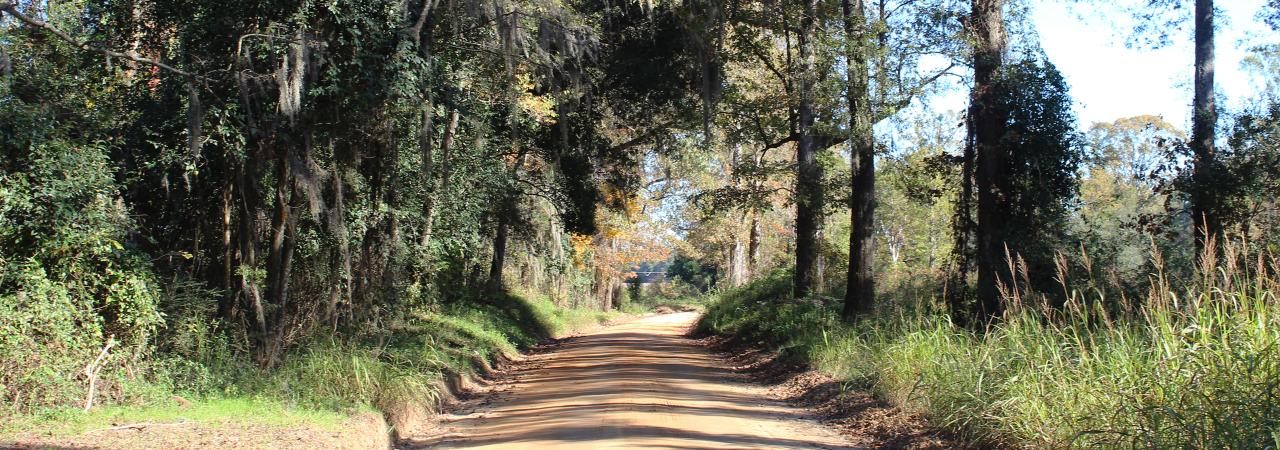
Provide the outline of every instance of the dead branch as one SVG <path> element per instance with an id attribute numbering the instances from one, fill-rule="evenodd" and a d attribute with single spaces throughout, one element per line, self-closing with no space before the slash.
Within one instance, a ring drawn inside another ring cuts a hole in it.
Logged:
<path id="1" fill-rule="evenodd" d="M 86 366 L 84 370 L 84 375 L 88 378 L 89 384 L 84 409 L 85 413 L 91 410 L 96 390 L 96 379 L 109 352 L 115 343 L 114 337 L 110 336 L 106 344 L 92 363 Z"/>

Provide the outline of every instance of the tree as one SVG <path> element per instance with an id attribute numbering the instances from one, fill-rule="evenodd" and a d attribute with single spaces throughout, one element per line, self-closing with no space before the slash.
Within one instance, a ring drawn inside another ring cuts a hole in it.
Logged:
<path id="1" fill-rule="evenodd" d="M 976 257 L 978 275 L 976 315 L 987 320 L 997 317 L 1001 314 L 998 286 L 1005 245 L 1007 241 L 1002 207 L 1011 201 L 1007 186 L 1003 179 L 1008 150 L 1002 140 L 1006 133 L 1009 111 L 1005 110 L 999 101 L 1001 88 L 998 76 L 1004 62 L 1008 45 L 1003 16 L 1004 0 L 972 0 L 968 25 L 972 41 L 974 79 L 971 93 L 968 123 L 970 143 L 966 147 L 964 165 L 974 168 L 964 170 L 962 176 L 967 177 L 972 174 L 974 187 L 977 191 Z M 961 251 L 967 246 L 962 239 L 955 247 Z M 968 202 L 967 188 L 962 201 Z"/>
<path id="2" fill-rule="evenodd" d="M 1054 286 L 1055 258 L 1058 251 L 1069 246 L 1068 221 L 1078 199 L 1079 173 L 1085 156 L 1066 82 L 1053 64 L 1043 59 L 1028 59 L 1004 66 L 997 82 L 1001 87 L 996 99 L 998 107 L 1008 113 L 1005 135 L 1000 138 L 1003 166 L 999 168 L 1000 179 L 993 183 L 1002 194 L 996 206 L 1002 231 L 996 244 L 1001 252 L 996 261 L 1001 266 L 994 273 L 998 284 L 1008 293 L 1017 289 L 1051 293 Z M 1019 285 L 1029 281 L 1029 286 Z"/>
<path id="3" fill-rule="evenodd" d="M 805 0 L 797 35 L 799 56 L 798 82 L 798 142 L 796 148 L 796 223 L 795 268 L 793 284 L 793 293 L 797 298 L 806 297 L 814 292 L 817 277 L 818 243 L 819 222 L 823 209 L 822 169 L 817 160 L 817 154 L 821 149 L 814 129 L 815 121 L 815 93 L 818 75 L 815 52 L 818 22 L 818 0 Z"/>
<path id="4" fill-rule="evenodd" d="M 1193 172 L 1192 213 L 1197 246 L 1202 249 L 1221 234 L 1221 223 L 1216 208 L 1217 199 L 1214 194 L 1215 190 L 1217 163 L 1215 155 L 1215 131 L 1217 123 L 1217 113 L 1214 98 L 1215 53 L 1214 48 L 1214 13 L 1213 0 L 1195 0 L 1194 13 L 1194 89 L 1191 146 L 1193 157 Z"/>
<path id="5" fill-rule="evenodd" d="M 863 0 L 842 0 L 843 25 L 846 50 L 846 76 L 848 83 L 847 94 L 851 156 L 850 234 L 849 241 L 850 260 L 842 316 L 849 321 L 869 309 L 875 297 L 874 278 L 875 149 L 868 70 L 868 42 L 870 38 Z"/>
<path id="6" fill-rule="evenodd" d="M 1164 159 L 1167 145 L 1185 140 L 1185 133 L 1157 116 L 1144 115 L 1117 119 L 1111 122 L 1093 124 L 1084 134 L 1084 144 L 1087 154 L 1080 182 L 1079 209 L 1073 216 L 1069 234 L 1083 246 L 1093 264 L 1117 292 L 1108 298 L 1140 298 L 1147 284 L 1153 243 L 1159 244 L 1165 257 L 1175 256 L 1180 247 L 1178 238 L 1185 233 L 1185 227 L 1178 227 L 1165 209 L 1170 197 L 1161 189 L 1162 180 L 1156 174 L 1167 163 Z M 1170 237 L 1167 231 L 1179 231 Z"/>
<path id="7" fill-rule="evenodd" d="M 1217 188 L 1222 176 L 1217 155 L 1216 130 L 1218 119 L 1215 92 L 1214 0 L 1146 0 L 1145 6 L 1134 10 L 1133 15 L 1139 22 L 1134 31 L 1133 41 L 1151 47 L 1167 45 L 1175 32 L 1184 32 L 1189 18 L 1194 52 L 1191 138 L 1188 143 L 1192 165 L 1189 183 L 1183 183 L 1190 200 L 1191 230 L 1198 250 L 1202 250 L 1207 241 L 1221 237 L 1222 226 L 1216 206 L 1219 202 Z M 1264 9 L 1258 13 L 1265 21 L 1268 11 Z M 1189 8 L 1191 12 L 1189 17 L 1185 13 Z"/>

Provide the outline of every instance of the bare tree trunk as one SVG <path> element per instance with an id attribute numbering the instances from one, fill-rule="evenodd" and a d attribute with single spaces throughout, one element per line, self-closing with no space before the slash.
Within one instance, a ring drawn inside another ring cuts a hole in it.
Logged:
<path id="1" fill-rule="evenodd" d="M 971 312 L 966 304 L 967 296 L 968 276 L 970 265 L 969 239 L 973 231 L 971 209 L 973 193 L 973 182 L 975 151 L 971 135 L 966 141 L 961 159 L 960 191 L 957 195 L 955 210 L 952 220 L 953 246 L 951 253 L 951 267 L 947 279 L 945 290 L 945 298 L 952 321 L 955 325 L 966 326 L 968 317 Z M 972 117 L 966 118 L 966 127 L 972 130 Z"/>
<path id="2" fill-rule="evenodd" d="M 292 163 L 298 151 L 304 160 L 309 150 L 311 136 L 305 125 L 298 123 L 302 113 L 306 78 L 311 67 L 307 37 L 301 29 L 296 34 L 297 42 L 291 45 L 277 70 L 278 110 L 287 120 L 286 126 L 291 139 L 275 139 L 276 171 L 271 236 L 268 250 L 267 277 L 267 303 L 275 309 L 266 323 L 266 333 L 259 342 L 258 355 L 259 363 L 265 367 L 274 367 L 283 348 L 284 330 L 281 326 L 290 311 L 289 297 L 293 252 L 296 241 L 296 213 L 300 199 L 297 193 L 297 181 L 292 170 Z"/>
<path id="3" fill-rule="evenodd" d="M 850 249 L 850 258 L 847 276 L 847 285 L 842 314 L 845 320 L 852 320 L 870 310 L 874 303 L 874 220 L 875 198 L 874 140 L 869 88 L 867 31 L 865 11 L 863 0 L 841 0 L 846 47 L 848 89 L 847 98 L 849 108 L 851 153 L 851 191 L 850 206 L 851 221 L 849 241 Z"/>
<path id="4" fill-rule="evenodd" d="M 5 50 L 3 46 L 0 46 L 0 82 L 1 82 L 7 85 L 11 80 L 12 74 L 12 62 L 11 58 Z"/>
<path id="5" fill-rule="evenodd" d="M 427 65 L 427 74 L 423 89 L 423 110 L 421 114 L 421 123 L 419 131 L 419 144 L 422 162 L 421 175 L 427 185 L 423 216 L 424 226 L 420 241 L 421 245 L 426 246 L 429 241 L 431 217 L 435 193 L 433 176 L 434 164 L 433 134 L 434 129 L 435 101 L 431 84 L 433 67 L 432 48 L 434 33 L 434 27 L 427 27 L 427 19 L 431 15 L 432 0 L 424 0 L 416 21 L 409 29 L 412 41 Z M 423 35 L 424 27 L 426 32 L 425 41 Z"/>
<path id="6" fill-rule="evenodd" d="M 300 198 L 297 193 L 296 180 L 292 173 L 290 161 L 291 153 L 287 144 L 279 154 L 275 195 L 275 210 L 273 214 L 272 233 L 268 256 L 267 274 L 268 292 L 268 303 L 274 307 L 274 311 L 267 323 L 267 332 L 260 344 L 258 356 L 260 364 L 266 367 L 273 367 L 278 361 L 278 357 L 283 348 L 282 342 L 284 330 L 279 328 L 286 318 L 291 307 L 289 303 L 289 288 L 294 250 L 296 242 L 296 212 Z"/>
<path id="7" fill-rule="evenodd" d="M 385 145 L 389 150 L 390 157 L 384 162 L 387 166 L 389 171 L 387 185 L 385 190 L 388 209 L 386 253 L 386 260 L 383 270 L 382 291 L 386 305 L 396 305 L 399 301 L 396 280 L 402 244 L 401 239 L 401 228 L 399 215 L 400 201 L 400 190 L 398 185 L 399 175 L 398 146 L 388 132 Z M 386 129 L 391 130 L 392 125 L 388 124 Z"/>
<path id="8" fill-rule="evenodd" d="M 825 232 L 824 227 L 820 226 L 817 235 L 817 254 L 815 262 L 814 279 L 814 285 L 813 294 L 825 294 L 827 291 L 826 267 L 827 261 L 826 254 L 823 250 L 823 245 L 825 242 Z M 825 220 L 820 218 L 818 223 L 825 224 Z"/>
<path id="9" fill-rule="evenodd" d="M 822 207 L 823 195 L 821 183 L 822 171 L 816 160 L 817 147 L 812 130 L 816 115 L 813 109 L 815 82 L 815 59 L 812 42 L 816 33 L 817 0 L 805 0 L 799 36 L 800 78 L 798 117 L 799 144 L 797 148 L 796 209 L 796 258 L 793 291 L 795 297 L 800 298 L 808 296 L 814 292 L 817 277 L 818 241 L 817 237 Z"/>
<path id="10" fill-rule="evenodd" d="M 1007 40 L 1003 19 L 1004 0 L 972 0 L 972 12 L 969 25 L 974 37 L 974 85 L 971 97 L 970 114 L 972 118 L 972 130 L 976 153 L 976 173 L 975 182 L 978 196 L 977 251 L 978 278 L 977 293 L 977 315 L 988 322 L 1001 316 L 1001 301 L 998 286 L 1005 281 L 1000 280 L 1001 268 L 1005 266 L 1006 232 L 1002 216 L 1009 201 L 1007 181 L 1005 177 L 1008 150 L 1000 143 L 1005 134 L 1008 112 L 996 105 L 1001 83 L 996 79 L 1007 49 Z"/>
<path id="11" fill-rule="evenodd" d="M 1222 231 L 1216 212 L 1215 171 L 1216 167 L 1215 128 L 1217 120 L 1214 95 L 1215 51 L 1214 43 L 1213 0 L 1195 0 L 1194 17 L 1195 62 L 1192 137 L 1190 144 L 1193 154 L 1193 170 L 1194 190 L 1191 203 L 1194 228 L 1194 237 L 1198 250 L 1203 250 L 1208 241 L 1215 239 Z"/>
<path id="12" fill-rule="evenodd" d="M 199 88 L 194 79 L 189 79 L 187 83 L 188 93 L 187 134 L 188 158 L 189 162 L 193 167 L 197 164 L 200 157 L 203 140 L 202 135 L 202 127 L 205 113 L 199 98 Z M 191 171 L 183 170 L 183 179 L 188 192 L 193 191 L 193 183 Z"/>
<path id="13" fill-rule="evenodd" d="M 745 247 L 736 232 L 728 252 L 729 268 L 729 279 L 731 287 L 737 287 L 743 285 L 746 281 L 746 269 L 747 263 L 745 255 Z"/>
<path id="14" fill-rule="evenodd" d="M 623 299 L 626 291 L 624 282 L 618 278 L 614 278 L 612 281 L 611 296 L 611 309 L 616 310 L 621 308 L 623 304 Z"/>
<path id="15" fill-rule="evenodd" d="M 249 310 L 252 329 L 248 332 L 253 338 L 256 344 L 265 338 L 267 330 L 266 318 L 258 283 L 253 275 L 258 269 L 256 259 L 257 232 L 255 228 L 256 212 L 258 207 L 256 169 L 254 165 L 256 155 L 246 155 L 239 163 L 234 176 L 234 181 L 241 211 L 237 234 L 239 249 L 239 290 Z M 261 133 L 257 126 L 251 81 L 246 75 L 249 68 L 248 59 L 242 55 L 237 55 L 235 78 L 242 108 L 246 116 L 245 125 L 245 133 L 250 143 L 246 148 L 255 149 L 261 153 L 262 138 Z"/>
<path id="16" fill-rule="evenodd" d="M 508 84 L 507 92 L 509 112 L 507 117 L 510 135 L 510 145 L 516 157 L 508 171 L 512 184 L 501 200 L 501 204 L 496 212 L 498 216 L 488 283 L 489 289 L 495 292 L 503 288 L 503 273 L 510 220 L 515 213 L 518 190 L 517 186 L 519 174 L 528 150 L 527 146 L 521 146 L 517 112 L 517 102 L 518 96 L 514 61 L 514 38 L 517 34 L 519 23 L 514 14 L 507 18 L 508 22 L 499 21 L 499 32 L 503 48 L 503 56 Z"/>

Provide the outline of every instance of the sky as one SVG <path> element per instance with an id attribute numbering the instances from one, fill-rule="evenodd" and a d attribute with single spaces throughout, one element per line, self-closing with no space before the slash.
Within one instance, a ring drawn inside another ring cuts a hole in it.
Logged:
<path id="1" fill-rule="evenodd" d="M 1058 1 L 1042 1 L 1033 6 L 1032 19 L 1046 53 L 1065 75 L 1077 104 L 1077 112 L 1082 125 L 1140 114 L 1160 114 L 1171 123 L 1185 127 L 1189 124 L 1192 68 L 1194 53 L 1190 32 L 1173 35 L 1173 45 L 1158 49 L 1126 47 L 1125 43 L 1132 24 L 1127 15 L 1111 2 L 1098 2 L 1093 5 Z M 1276 34 L 1254 18 L 1266 0 L 1229 0 L 1215 2 L 1223 15 L 1216 18 L 1217 30 L 1215 41 L 1217 63 L 1215 76 L 1219 91 L 1228 98 L 1228 106 L 1239 106 L 1242 99 L 1253 95 L 1257 89 L 1241 66 L 1249 48 L 1276 38 Z"/>
<path id="2" fill-rule="evenodd" d="M 1192 93 L 1191 82 L 1194 54 L 1189 25 L 1186 32 L 1173 34 L 1171 45 L 1158 48 L 1126 46 L 1134 24 L 1124 5 L 1135 4 L 1135 0 L 1086 2 L 1055 0 L 1033 1 L 1031 23 L 1046 54 L 1067 79 L 1081 128 L 1086 128 L 1094 122 L 1109 122 L 1119 118 L 1145 114 L 1161 115 L 1169 122 L 1189 130 Z M 1218 0 L 1217 7 L 1222 13 L 1217 19 L 1215 80 L 1219 93 L 1227 97 L 1227 108 L 1239 108 L 1246 98 L 1256 97 L 1259 86 L 1241 66 L 1250 48 L 1260 44 L 1280 42 L 1280 36 L 1254 17 L 1267 0 Z M 943 94 L 929 102 L 934 109 L 962 111 L 967 101 L 967 86 Z"/>

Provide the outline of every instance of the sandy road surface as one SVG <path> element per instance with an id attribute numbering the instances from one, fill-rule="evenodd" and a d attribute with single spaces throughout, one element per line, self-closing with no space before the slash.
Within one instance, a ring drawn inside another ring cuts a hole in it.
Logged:
<path id="1" fill-rule="evenodd" d="M 850 448 L 837 433 L 806 418 L 805 412 L 766 398 L 762 387 L 745 384 L 716 357 L 683 336 L 697 316 L 693 312 L 648 317 L 570 339 L 553 352 L 532 356 L 529 364 L 515 373 L 514 385 L 488 403 L 445 417 L 441 433 L 401 444 L 408 448 L 602 449 Z"/>

